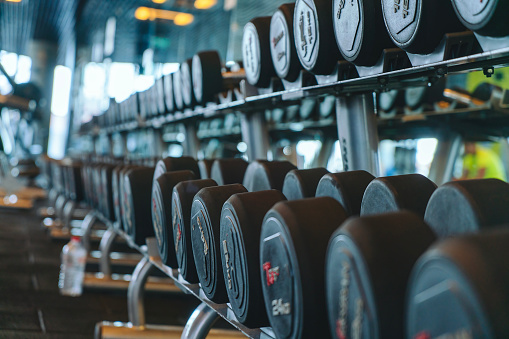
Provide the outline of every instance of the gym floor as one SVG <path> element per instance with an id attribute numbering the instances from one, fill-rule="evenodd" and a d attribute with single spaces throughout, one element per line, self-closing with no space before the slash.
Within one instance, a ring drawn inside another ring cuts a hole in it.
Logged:
<path id="1" fill-rule="evenodd" d="M 95 325 L 102 320 L 128 322 L 126 291 L 86 291 L 78 298 L 60 296 L 57 284 L 58 280 L 61 248 L 67 241 L 55 241 L 50 238 L 47 231 L 41 227 L 41 219 L 37 214 L 37 207 L 29 211 L 17 211 L 9 209 L 0 209 L 0 338 L 93 338 Z M 199 302 L 192 297 L 182 294 L 158 294 L 146 293 L 145 299 L 147 323 L 185 326 L 187 319 Z M 87 267 L 87 271 L 95 268 Z"/>

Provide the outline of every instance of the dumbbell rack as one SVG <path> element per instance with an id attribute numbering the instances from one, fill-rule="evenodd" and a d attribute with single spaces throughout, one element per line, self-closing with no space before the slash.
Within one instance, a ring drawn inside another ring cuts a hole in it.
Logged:
<path id="1" fill-rule="evenodd" d="M 139 246 L 124 232 L 115 228 L 112 222 L 97 211 L 90 211 L 88 220 L 84 225 L 83 243 L 88 243 L 91 229 L 97 219 L 107 226 L 107 234 L 113 237 L 117 236 L 125 240 L 129 246 L 137 251 L 143 256 L 134 271 L 128 287 L 128 312 L 130 323 L 123 325 L 124 329 L 132 328 L 136 331 L 142 331 L 146 328 L 143 299 L 144 287 L 151 269 L 155 267 L 172 279 L 175 285 L 184 293 L 193 295 L 202 302 L 193 313 L 184 329 L 182 338 L 196 339 L 205 338 L 216 320 L 221 317 L 246 336 L 255 339 L 268 339 L 275 338 L 271 328 L 251 329 L 239 323 L 229 305 L 225 304 L 218 305 L 208 299 L 203 293 L 199 284 L 189 284 L 180 276 L 178 271 L 163 264 L 159 256 L 155 238 L 148 238 L 146 246 Z M 101 254 L 100 271 L 106 275 L 111 274 L 109 267 L 110 246 L 101 248 Z M 105 322 L 99 326 L 116 328 L 121 327 L 117 324 L 113 325 Z M 164 332 L 165 326 L 160 326 L 156 329 Z M 144 335 L 150 336 L 149 332 Z"/>
<path id="2" fill-rule="evenodd" d="M 267 129 L 262 111 L 268 108 L 284 107 L 294 104 L 303 98 L 333 95 L 337 97 L 337 124 L 344 163 L 348 170 L 366 170 L 375 175 L 379 175 L 378 154 L 378 135 L 372 93 L 395 89 L 432 84 L 435 80 L 449 74 L 480 70 L 487 76 L 492 76 L 495 67 L 509 66 L 509 47 L 497 50 L 395 71 L 348 80 L 330 82 L 302 88 L 270 93 L 260 94 L 243 82 L 243 93 L 250 93 L 244 99 L 222 104 L 213 104 L 142 121 L 121 124 L 101 129 L 96 127 L 92 132 L 92 136 L 120 134 L 145 128 L 158 129 L 167 124 L 180 123 L 191 119 L 212 117 L 234 112 L 242 113 L 242 139 L 248 146 L 248 159 L 265 159 L 269 143 Z M 249 338 L 275 338 L 270 329 L 250 329 L 237 322 L 230 308 L 226 305 L 218 305 L 209 301 L 200 290 L 199 285 L 189 285 L 179 277 L 177 270 L 164 266 L 154 253 L 150 240 L 148 248 L 136 247 L 122 231 L 114 230 L 145 257 L 139 265 L 155 266 L 175 281 L 175 285 L 186 293 L 191 294 L 198 298 L 202 303 L 188 321 L 181 338 L 204 338 L 217 317 L 222 317 Z M 135 290 L 138 294 L 128 292 L 129 302 L 129 315 L 133 326 L 144 326 L 142 299 L 141 294 L 146 277 L 134 274 L 129 290 Z M 99 218 L 112 230 L 111 222 L 98 214 Z M 184 154 L 195 156 L 195 150 L 187 148 Z M 135 273 L 149 270 L 136 267 Z M 188 135 L 196 135 L 195 131 L 187 130 Z M 443 163 L 444 168 L 450 165 Z"/>

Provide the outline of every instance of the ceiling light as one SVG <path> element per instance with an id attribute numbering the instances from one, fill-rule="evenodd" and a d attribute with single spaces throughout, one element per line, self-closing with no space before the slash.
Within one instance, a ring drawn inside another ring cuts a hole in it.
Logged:
<path id="1" fill-rule="evenodd" d="M 138 7 L 135 12 L 135 18 L 139 20 L 152 20 L 159 19 L 175 21 L 174 22 L 176 25 L 183 26 L 191 24 L 194 20 L 194 16 L 192 14 L 180 12 L 165 10 L 158 9 L 145 7 Z"/>
<path id="2" fill-rule="evenodd" d="M 217 0 L 196 0 L 194 4 L 194 7 L 198 9 L 209 9 L 217 4 Z"/>
<path id="3" fill-rule="evenodd" d="M 152 0 L 152 2 L 158 4 L 162 4 L 166 2 L 166 0 Z"/>
<path id="4" fill-rule="evenodd" d="M 18 3 L 22 1 L 20 0 L 4 0 L 7 2 L 11 2 Z"/>

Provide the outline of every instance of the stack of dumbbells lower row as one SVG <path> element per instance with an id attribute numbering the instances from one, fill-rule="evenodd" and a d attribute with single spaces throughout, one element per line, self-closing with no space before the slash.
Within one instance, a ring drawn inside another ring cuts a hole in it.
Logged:
<path id="1" fill-rule="evenodd" d="M 181 157 L 126 164 L 99 162 L 83 165 L 81 173 L 88 203 L 114 222 L 137 244 L 143 245 L 146 237 L 156 236 L 162 263 L 178 270 L 183 280 L 190 284 L 198 284 L 207 298 L 218 304 L 229 303 L 238 321 L 248 327 L 272 327 L 277 338 L 428 338 L 445 337 L 500 338 L 509 332 L 509 270 L 505 262 L 509 232 L 503 225 L 509 223 L 509 184 L 493 179 L 450 182 L 440 187 L 421 175 L 410 175 L 376 178 L 364 171 L 330 173 L 322 168 L 299 170 L 289 162 L 257 161 L 248 163 L 241 159 L 203 160 Z"/>

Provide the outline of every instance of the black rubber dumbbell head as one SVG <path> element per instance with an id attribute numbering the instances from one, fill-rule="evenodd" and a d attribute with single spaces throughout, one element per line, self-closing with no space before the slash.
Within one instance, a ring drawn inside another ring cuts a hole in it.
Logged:
<path id="1" fill-rule="evenodd" d="M 287 161 L 273 161 L 257 160 L 250 163 L 245 173 L 243 184 L 250 192 L 257 191 L 275 189 L 282 191 L 284 180 L 288 172 L 294 169 L 298 169 L 294 165 Z"/>
<path id="2" fill-rule="evenodd" d="M 497 37 L 505 36 L 509 35 L 509 26 L 507 23 L 507 14 L 509 11 L 509 2 L 502 0 L 468 1 L 456 0 L 452 0 L 453 7 L 457 15 L 463 24 L 469 29 L 477 32 L 483 35 Z"/>
<path id="3" fill-rule="evenodd" d="M 405 291 L 412 268 L 419 257 L 437 239 L 431 229 L 423 222 L 422 218 L 410 212 L 404 211 L 375 216 L 351 218 L 340 227 L 331 238 L 327 252 L 326 279 L 326 287 L 330 332 L 333 338 L 353 338 L 362 332 L 362 338 L 404 338 Z"/>
<path id="4" fill-rule="evenodd" d="M 282 4 L 272 16 L 270 27 L 270 44 L 272 60 L 276 74 L 281 78 L 292 82 L 298 78 L 302 69 L 303 69 L 296 51 L 293 26 L 295 4 L 294 3 Z"/>
<path id="5" fill-rule="evenodd" d="M 196 99 L 194 93 L 193 78 L 192 69 L 193 63 L 192 59 L 188 59 L 180 65 L 180 69 L 181 89 L 182 99 L 185 107 L 193 108 L 196 104 Z"/>
<path id="6" fill-rule="evenodd" d="M 264 191 L 235 194 L 227 200 L 222 209 L 220 239 L 222 247 L 220 248 L 223 273 L 229 300 L 233 311 L 240 322 L 249 327 L 264 327 L 269 325 L 262 293 L 259 268 L 260 264 L 259 250 L 260 246 L 260 234 L 264 216 L 276 203 L 285 199 L 284 195 L 276 190 Z"/>
<path id="7" fill-rule="evenodd" d="M 351 172 L 334 173 L 330 173 L 323 176 L 318 185 L 316 191 L 316 197 L 328 196 L 333 198 L 341 204 L 349 216 L 352 215 L 360 215 L 361 205 L 363 196 L 366 189 L 369 184 L 376 177 L 365 171 L 349 171 Z"/>
<path id="8" fill-rule="evenodd" d="M 139 245 L 144 245 L 147 237 L 154 236 L 154 229 L 152 225 L 151 204 L 151 193 L 152 181 L 154 173 L 154 168 L 143 167 L 140 167 L 129 170 L 124 177 L 124 209 L 126 216 L 126 232 L 133 242 Z"/>
<path id="9" fill-rule="evenodd" d="M 201 288 L 206 296 L 215 303 L 226 303 L 228 299 L 221 262 L 220 223 L 223 204 L 234 194 L 246 192 L 248 191 L 240 184 L 229 185 L 203 188 L 194 196 L 191 212 L 191 239 L 195 263 Z"/>
<path id="10" fill-rule="evenodd" d="M 509 184 L 503 181 L 496 179 L 479 179 L 477 180 L 470 180 L 450 182 L 437 189 L 430 199 L 426 209 L 424 219 L 437 234 L 440 237 L 455 235 L 465 233 L 477 232 L 483 229 L 509 223 Z"/>
<path id="11" fill-rule="evenodd" d="M 194 55 L 192 61 L 192 76 L 194 96 L 199 104 L 215 101 L 215 95 L 221 92 L 223 88 L 223 80 L 221 71 L 222 67 L 221 60 L 218 51 L 203 51 Z"/>
<path id="12" fill-rule="evenodd" d="M 215 180 L 219 184 L 217 185 L 222 185 L 238 183 L 243 183 L 244 175 L 249 164 L 245 160 L 238 158 L 234 159 L 219 159 L 215 160 L 212 166 L 211 171 L 211 179 Z"/>
<path id="13" fill-rule="evenodd" d="M 153 226 L 161 259 L 164 264 L 173 268 L 178 268 L 175 250 L 175 243 L 173 235 L 172 212 L 172 193 L 175 185 L 182 181 L 186 181 L 195 179 L 195 174 L 191 171 L 175 171 L 162 174 L 157 179 L 153 181 L 152 192 L 152 205 L 151 209 Z"/>
<path id="14" fill-rule="evenodd" d="M 508 253 L 509 234 L 506 227 L 504 230 L 493 230 L 474 235 L 468 235 L 450 238 L 437 244 L 420 259 L 413 270 L 408 289 L 406 318 L 407 338 L 415 338 L 419 336 L 423 338 L 505 338 L 509 332 L 509 324 L 507 320 L 509 316 L 509 273 L 506 260 Z"/>
<path id="15" fill-rule="evenodd" d="M 381 1 L 379 0 L 354 0 L 349 2 L 342 0 L 333 0 L 333 19 L 334 31 L 338 48 L 345 59 L 357 65 L 364 66 L 373 66 L 379 59 L 382 55 L 383 49 L 394 47 L 385 28 L 383 19 Z"/>
<path id="16" fill-rule="evenodd" d="M 409 175 L 404 175 L 374 179 L 368 186 L 364 194 L 361 206 L 361 216 L 393 212 L 405 209 L 413 212 L 422 217 L 424 217 L 427 204 L 430 198 L 437 186 L 429 179 L 419 174 L 411 174 Z"/>
<path id="17" fill-rule="evenodd" d="M 210 179 L 194 180 L 181 182 L 174 187 L 172 194 L 172 224 L 173 238 L 175 242 L 175 247 L 176 256 L 179 272 L 185 280 L 191 283 L 197 283 L 199 282 L 193 255 L 191 239 L 191 210 L 194 196 L 204 187 L 218 186 L 216 182 Z"/>
<path id="18" fill-rule="evenodd" d="M 212 177 L 211 176 L 212 166 L 215 160 L 216 159 L 204 159 L 198 161 L 198 165 L 200 173 L 200 177 L 203 179 L 207 179 Z"/>
<path id="19" fill-rule="evenodd" d="M 337 62 L 340 58 L 340 53 L 335 42 L 333 33 L 332 12 L 332 5 L 330 0 L 297 0 L 295 4 L 294 19 L 294 33 L 296 50 L 302 65 L 305 69 L 315 74 L 323 75 L 327 75 L 331 73 L 337 65 Z"/>
<path id="20" fill-rule="evenodd" d="M 465 30 L 455 15 L 450 1 L 436 0 L 410 0 L 406 1 L 382 0 L 383 15 L 386 27 L 393 42 L 399 47 L 410 53 L 423 54 L 428 54 L 434 51 L 438 46 L 446 33 L 453 33 Z"/>
<path id="21" fill-rule="evenodd" d="M 269 86 L 271 79 L 275 74 L 274 66 L 271 59 L 270 44 L 270 17 L 259 17 L 254 19 L 253 19 L 245 25 L 244 29 L 242 46 L 243 58 L 243 63 L 247 80 L 251 85 L 264 88 Z"/>
<path id="22" fill-rule="evenodd" d="M 295 200 L 314 197 L 315 195 L 317 186 L 321 178 L 325 175 L 329 173 L 325 168 L 313 168 L 315 169 L 297 170 L 292 170 L 286 174 L 284 181 L 282 191 L 288 200 Z"/>
<path id="23" fill-rule="evenodd" d="M 200 174 L 200 170 L 197 161 L 191 157 L 187 157 L 167 157 L 162 159 L 157 162 L 154 174 L 154 180 L 164 173 L 172 171 L 176 171 L 189 170 L 193 172 L 198 178 Z"/>
<path id="24" fill-rule="evenodd" d="M 321 197 L 277 203 L 265 216 L 260 237 L 260 270 L 264 298 L 268 317 L 277 338 L 328 338 L 326 303 L 324 290 L 325 282 L 325 260 L 327 244 L 333 232 L 347 217 L 346 213 L 337 201 L 328 197 Z"/>

